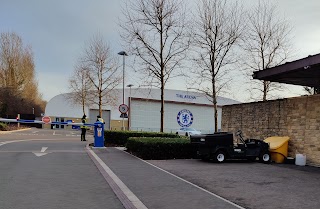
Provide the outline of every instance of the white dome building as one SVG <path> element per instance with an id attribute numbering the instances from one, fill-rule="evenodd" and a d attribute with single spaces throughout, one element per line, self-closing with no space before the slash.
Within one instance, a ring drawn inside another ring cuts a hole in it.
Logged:
<path id="1" fill-rule="evenodd" d="M 128 118 L 121 118 L 121 114 L 119 111 L 119 105 L 122 104 L 122 89 L 115 89 L 111 91 L 115 99 L 111 102 L 116 105 L 106 105 L 102 107 L 103 111 L 102 117 L 105 122 L 105 129 L 118 130 L 122 130 L 122 120 L 126 130 L 153 131 L 160 131 L 160 107 L 161 109 L 160 89 L 129 88 L 125 90 L 125 103 L 129 107 Z M 166 89 L 164 93 L 164 98 L 165 102 L 164 109 L 164 132 L 174 132 L 182 126 L 186 126 L 191 127 L 204 133 L 214 133 L 214 115 L 213 104 L 208 99 L 206 95 L 201 93 L 188 91 L 172 90 Z M 55 96 L 48 102 L 45 111 L 45 115 L 51 117 L 52 121 L 68 122 L 67 121 L 81 122 L 80 118 L 83 114 L 81 105 L 72 103 L 68 97 L 68 93 Z M 237 104 L 241 102 L 222 97 L 218 97 L 217 101 L 218 107 L 218 129 L 221 129 L 221 112 L 223 105 Z M 85 112 L 90 123 L 94 123 L 98 114 L 98 105 L 85 106 Z M 63 125 L 56 125 L 56 128 L 68 128 Z"/>

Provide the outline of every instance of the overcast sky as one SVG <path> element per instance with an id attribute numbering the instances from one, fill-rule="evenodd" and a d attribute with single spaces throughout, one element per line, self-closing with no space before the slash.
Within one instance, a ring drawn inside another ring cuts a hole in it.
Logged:
<path id="1" fill-rule="evenodd" d="M 118 18 L 121 18 L 121 4 L 125 0 L 95 0 L 91 1 L 85 0 L 0 0 L 0 32 L 16 32 L 23 40 L 24 44 L 31 45 L 33 50 L 39 87 L 44 99 L 48 101 L 57 94 L 68 92 L 68 80 L 72 73 L 76 61 L 83 50 L 85 44 L 92 36 L 98 32 L 102 34 L 105 39 L 111 46 L 115 54 L 123 49 L 119 35 Z M 294 47 L 297 48 L 296 59 L 305 57 L 309 55 L 320 53 L 320 0 L 271 0 L 278 3 L 279 13 L 286 16 L 294 27 L 292 31 Z M 185 81 L 181 79 L 170 83 L 168 88 L 185 89 Z M 293 87 L 285 94 L 289 96 L 295 96 L 299 95 L 299 88 Z M 138 83 L 133 76 L 127 76 L 126 84 L 132 83 L 133 84 Z M 245 97 L 240 97 L 236 94 L 228 95 L 234 99 L 244 100 Z M 244 0 L 247 5 L 257 0 Z M 127 69 L 129 75 L 131 69 Z"/>

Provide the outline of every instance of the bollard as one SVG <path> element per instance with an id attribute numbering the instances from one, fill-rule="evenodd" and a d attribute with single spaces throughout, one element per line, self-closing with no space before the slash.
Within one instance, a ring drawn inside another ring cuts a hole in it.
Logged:
<path id="1" fill-rule="evenodd" d="M 94 147 L 103 148 L 104 146 L 104 124 L 98 121 L 94 123 Z"/>
<path id="2" fill-rule="evenodd" d="M 18 120 L 16 121 L 20 120 L 20 114 L 18 114 L 16 119 Z M 20 123 L 18 121 L 17 127 L 20 128 Z"/>

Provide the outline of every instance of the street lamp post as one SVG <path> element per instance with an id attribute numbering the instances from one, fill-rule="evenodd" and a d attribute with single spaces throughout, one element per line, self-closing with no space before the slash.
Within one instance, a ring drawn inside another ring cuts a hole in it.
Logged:
<path id="1" fill-rule="evenodd" d="M 126 86 L 130 88 L 129 95 L 130 98 L 131 96 L 131 87 L 134 86 L 133 84 L 129 84 Z"/>
<path id="2" fill-rule="evenodd" d="M 123 56 L 123 103 L 121 104 L 125 104 L 124 99 L 124 93 L 125 77 L 125 56 L 128 56 L 126 52 L 124 51 L 122 51 L 118 53 L 119 55 Z M 124 114 L 121 116 L 123 116 L 122 119 L 122 130 L 126 130 L 124 128 Z"/>
<path id="3" fill-rule="evenodd" d="M 132 111 L 131 110 L 131 106 L 130 108 L 131 102 L 131 87 L 134 86 L 133 84 L 129 84 L 126 86 L 130 88 L 129 95 L 130 100 L 129 103 L 129 111 L 130 111 Z M 130 114 L 131 116 L 131 112 L 130 112 L 129 112 L 128 118 L 128 129 L 131 130 L 130 125 L 131 122 L 130 121 L 131 117 L 129 117 Z"/>

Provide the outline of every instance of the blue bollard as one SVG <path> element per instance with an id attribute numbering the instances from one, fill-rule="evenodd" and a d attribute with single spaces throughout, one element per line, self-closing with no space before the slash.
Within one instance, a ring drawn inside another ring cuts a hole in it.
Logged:
<path id="1" fill-rule="evenodd" d="M 100 122 L 95 122 L 94 125 L 94 147 L 103 148 L 104 146 L 104 124 Z"/>

